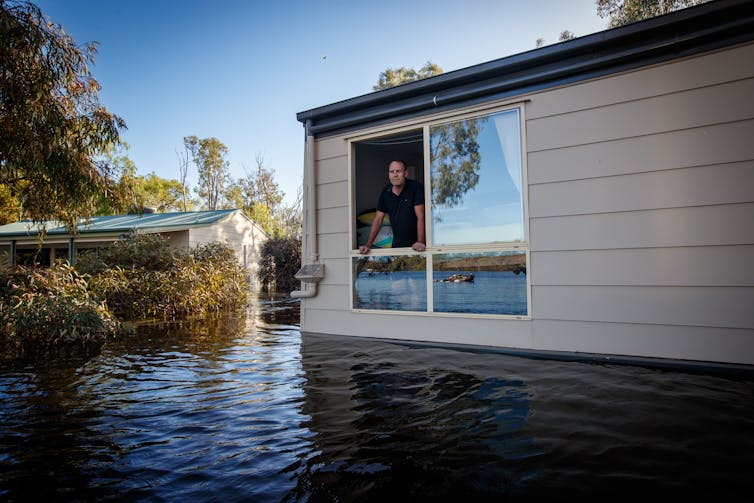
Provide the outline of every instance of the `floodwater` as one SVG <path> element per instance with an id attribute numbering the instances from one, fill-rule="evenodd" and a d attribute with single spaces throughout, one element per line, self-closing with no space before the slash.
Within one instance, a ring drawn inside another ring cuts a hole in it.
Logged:
<path id="1" fill-rule="evenodd" d="M 223 502 L 308 501 L 312 502 L 461 499 L 472 501 L 529 501 L 533 498 L 629 501 L 647 497 L 708 498 L 717 501 L 749 499 L 754 487 L 749 468 L 754 450 L 754 377 L 689 373 L 621 365 L 537 360 L 491 353 L 333 337 L 299 335 L 297 302 L 289 300 L 260 300 L 243 316 L 211 321 L 139 326 L 138 336 L 105 345 L 96 356 L 60 358 L 51 363 L 0 364 L 0 501 L 216 501 Z"/>

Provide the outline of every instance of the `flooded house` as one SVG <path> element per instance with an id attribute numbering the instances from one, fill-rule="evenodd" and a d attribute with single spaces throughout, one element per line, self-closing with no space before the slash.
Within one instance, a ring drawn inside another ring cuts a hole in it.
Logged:
<path id="1" fill-rule="evenodd" d="M 754 1 L 723 0 L 710 3 L 297 113 L 305 131 L 303 267 L 300 272 L 301 332 L 488 348 L 516 354 L 562 358 L 588 358 L 675 365 L 754 366 Z M 407 165 L 409 177 L 424 184 L 426 250 L 391 246 L 390 222 L 385 220 L 369 254 L 360 253 L 374 218 L 379 191 L 387 184 L 388 163 L 398 158 Z"/>
<path id="2" fill-rule="evenodd" d="M 233 250 L 240 264 L 244 266 L 251 278 L 256 278 L 263 244 L 269 238 L 265 231 L 240 209 L 227 209 L 223 210 L 158 213 L 146 212 L 138 214 L 93 217 L 89 220 L 82 220 L 75 235 L 58 222 L 48 222 L 44 239 L 40 245 L 37 224 L 28 220 L 0 226 L 0 266 L 37 263 L 50 266 L 57 258 L 67 259 L 71 263 L 75 263 L 77 255 L 83 251 L 105 246 L 136 233 L 159 234 L 166 238 L 172 247 L 187 250 L 206 243 L 219 242 L 228 244 Z"/>

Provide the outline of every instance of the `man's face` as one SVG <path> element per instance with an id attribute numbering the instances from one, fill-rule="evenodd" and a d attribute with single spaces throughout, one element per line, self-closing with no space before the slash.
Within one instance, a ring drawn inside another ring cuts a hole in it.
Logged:
<path id="1" fill-rule="evenodd" d="M 393 161 L 389 165 L 389 178 L 392 185 L 399 187 L 403 185 L 407 176 L 407 171 L 405 167 L 402 163 Z"/>

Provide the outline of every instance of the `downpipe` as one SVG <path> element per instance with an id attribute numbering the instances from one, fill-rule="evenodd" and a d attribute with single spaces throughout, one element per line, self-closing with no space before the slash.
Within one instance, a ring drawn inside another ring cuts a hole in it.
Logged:
<path id="1" fill-rule="evenodd" d="M 304 215 L 302 245 L 302 255 L 303 259 L 301 268 L 294 276 L 301 281 L 301 289 L 291 292 L 290 296 L 294 298 L 311 298 L 317 295 L 318 283 L 324 276 L 324 265 L 319 263 L 317 233 L 315 160 L 314 151 L 314 137 L 310 131 L 311 121 L 307 120 L 305 126 L 304 179 Z"/>

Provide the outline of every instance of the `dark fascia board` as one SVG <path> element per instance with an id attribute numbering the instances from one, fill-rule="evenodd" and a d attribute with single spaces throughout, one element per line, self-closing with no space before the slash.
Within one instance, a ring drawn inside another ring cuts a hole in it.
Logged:
<path id="1" fill-rule="evenodd" d="M 323 137 L 418 116 L 515 96 L 681 58 L 751 41 L 754 37 L 754 0 L 717 0 L 650 19 L 488 62 L 298 113 L 297 120 L 308 126 L 308 134 Z"/>

